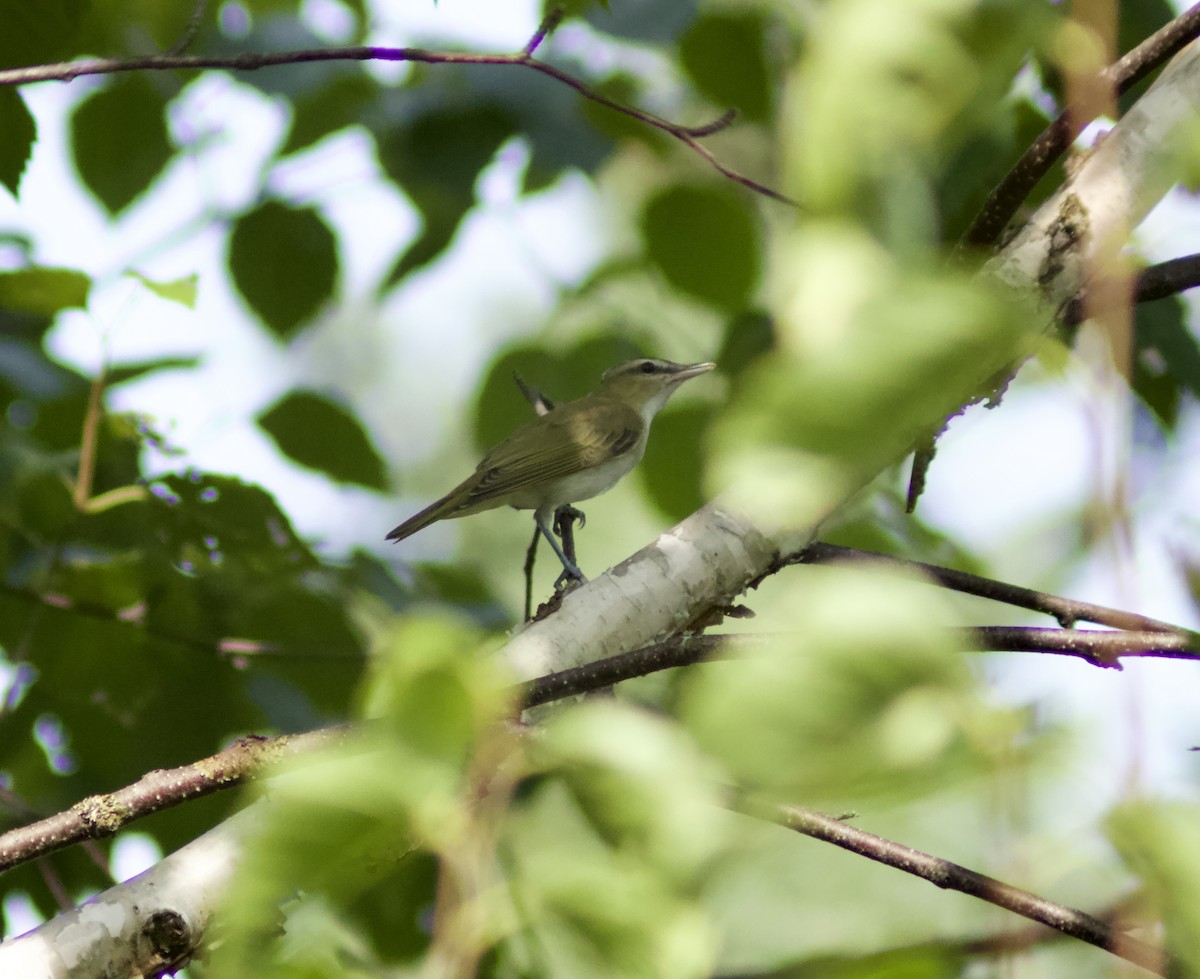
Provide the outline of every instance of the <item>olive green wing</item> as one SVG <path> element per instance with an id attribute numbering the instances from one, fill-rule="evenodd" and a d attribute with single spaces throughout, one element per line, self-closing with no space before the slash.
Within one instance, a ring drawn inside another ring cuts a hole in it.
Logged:
<path id="1" fill-rule="evenodd" d="M 478 466 L 464 506 L 472 507 L 523 488 L 571 475 L 605 463 L 634 449 L 640 440 L 644 423 L 639 412 L 619 401 L 586 399 L 584 403 L 568 403 L 523 426 L 488 453 Z"/>

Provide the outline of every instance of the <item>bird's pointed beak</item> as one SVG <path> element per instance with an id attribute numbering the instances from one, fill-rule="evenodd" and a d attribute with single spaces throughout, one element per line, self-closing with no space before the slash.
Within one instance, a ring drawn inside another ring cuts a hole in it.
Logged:
<path id="1" fill-rule="evenodd" d="M 679 370 L 674 374 L 674 379 L 678 381 L 683 381 L 703 374 L 715 368 L 715 363 L 709 362 L 687 365 L 681 365 Z"/>

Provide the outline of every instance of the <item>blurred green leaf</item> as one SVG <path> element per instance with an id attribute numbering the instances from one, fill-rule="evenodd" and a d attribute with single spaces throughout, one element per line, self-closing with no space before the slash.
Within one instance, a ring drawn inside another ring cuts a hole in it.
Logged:
<path id="1" fill-rule="evenodd" d="M 760 275 L 761 243 L 757 219 L 747 196 L 725 187 L 713 188 L 678 185 L 662 191 L 649 201 L 642 215 L 642 228 L 648 256 L 673 285 L 689 295 L 728 311 L 736 311 L 747 304 Z"/>
<path id="2" fill-rule="evenodd" d="M 75 41 L 81 18 L 90 5 L 88 0 L 47 0 L 34 4 L 18 0 L 0 0 L 0 23 L 4 23 L 4 30 L 0 32 L 0 63 L 6 67 L 21 67 L 59 60 L 76 52 Z"/>
<path id="3" fill-rule="evenodd" d="M 720 349 L 715 359 L 721 373 L 729 377 L 736 377 L 748 366 L 761 356 L 769 352 L 775 345 L 774 325 L 769 314 L 757 311 L 746 311 L 731 317 L 726 325 Z"/>
<path id="4" fill-rule="evenodd" d="M 722 108 L 733 108 L 752 122 L 764 122 L 769 118 L 777 86 L 768 72 L 766 29 L 762 12 L 754 9 L 718 10 L 703 13 L 680 39 L 681 64 L 705 96 Z"/>
<path id="5" fill-rule="evenodd" d="M 386 286 L 394 285 L 409 272 L 433 260 L 448 246 L 460 222 L 474 202 L 474 186 L 480 170 L 492 159 L 497 149 L 515 131 L 515 120 L 507 110 L 495 105 L 448 106 L 424 113 L 404 124 L 378 135 L 380 162 L 386 172 L 410 198 L 421 213 L 425 225 L 418 238 L 399 259 L 386 280 Z"/>
<path id="6" fill-rule="evenodd" d="M 43 541 L 56 541 L 77 516 L 63 471 L 53 461 L 25 446 L 5 440 L 0 442 L 0 521 L 18 529 L 22 535 L 28 535 Z"/>
<path id="7" fill-rule="evenodd" d="M 732 493 L 739 503 L 780 523 L 799 525 L 825 515 L 828 505 L 902 457 L 931 420 L 943 418 L 979 390 L 993 373 L 1017 357 L 1035 320 L 977 278 L 949 268 L 918 269 L 898 263 L 895 256 L 859 227 L 808 221 L 793 234 L 792 244 L 780 251 L 788 275 L 775 286 L 780 317 L 776 324 L 783 356 L 762 358 L 743 373 L 738 392 L 714 425 L 708 477 L 714 490 Z"/>
<path id="8" fill-rule="evenodd" d="M 20 180 L 32 153 L 33 145 L 37 137 L 36 122 L 26 106 L 19 89 L 12 87 L 0 88 L 0 131 L 6 135 L 0 143 L 0 182 L 14 198 L 18 197 Z"/>
<path id="9" fill-rule="evenodd" d="M 1195 396 L 1200 395 L 1200 349 L 1186 322 L 1184 304 L 1178 296 L 1134 305 L 1135 326 L 1132 389 L 1155 416 L 1166 431 L 1174 431 L 1177 424 L 1182 390 L 1188 390 Z"/>
<path id="10" fill-rule="evenodd" d="M 258 417 L 258 423 L 272 438 L 283 453 L 301 465 L 324 473 L 338 482 L 359 484 L 372 489 L 385 490 L 388 483 L 385 468 L 369 437 L 355 416 L 343 407 L 325 397 L 310 391 L 295 390 L 291 392 Z"/>
<path id="11" fill-rule="evenodd" d="M 281 338 L 287 339 L 303 324 L 314 316 L 331 297 L 338 277 L 338 258 L 334 236 L 318 213 L 310 208 L 293 208 L 277 202 L 267 202 L 237 220 L 230 239 L 229 264 L 238 290 L 265 324 Z"/>
<path id="12" fill-rule="evenodd" d="M 825 567 L 796 582 L 776 616 L 786 615 L 786 631 L 762 647 L 752 647 L 731 662 L 713 662 L 683 678 L 680 712 L 702 747 L 725 765 L 737 784 L 754 786 L 809 800 L 909 793 L 928 779 L 950 780 L 986 766 L 986 746 L 989 724 L 974 697 L 970 673 L 947 633 L 930 627 L 932 622 L 944 622 L 948 609 L 942 598 L 919 583 L 875 572 Z M 973 744 L 963 735 L 978 724 Z"/>
<path id="13" fill-rule="evenodd" d="M 1178 381 L 1180 385 L 1194 395 L 1200 397 L 1200 344 L 1188 326 L 1185 302 L 1177 295 L 1148 303 L 1138 304 L 1135 308 L 1135 346 L 1139 354 L 1152 349 L 1160 354 L 1167 369 Z"/>
<path id="14" fill-rule="evenodd" d="M 1166 947 L 1171 959 L 1167 975 L 1182 976 L 1200 975 L 1200 867 L 1200 811 L 1194 803 L 1163 801 L 1124 803 L 1108 819 L 1108 835 L 1131 871 L 1140 877 L 1148 894 L 1165 923 Z"/>
<path id="15" fill-rule="evenodd" d="M 704 453 L 704 435 L 713 414 L 712 406 L 705 404 L 687 403 L 665 409 L 656 417 L 645 455 L 637 471 L 653 503 L 673 520 L 678 521 L 700 508 L 705 501 L 701 487 Z"/>
<path id="16" fill-rule="evenodd" d="M 79 105 L 72 117 L 72 145 L 76 167 L 80 177 L 110 214 L 119 213 L 145 191 L 170 161 L 173 151 L 168 136 L 165 118 L 167 99 L 157 84 L 145 74 L 131 74 L 116 77 Z"/>
<path id="17" fill-rule="evenodd" d="M 617 0 L 617 2 L 590 5 L 584 12 L 584 18 L 594 29 L 608 34 L 638 42 L 661 43 L 673 40 L 695 15 L 697 0 L 679 0 L 666 4 L 657 3 L 652 0 Z"/>
<path id="18" fill-rule="evenodd" d="M 137 272 L 129 273 L 156 295 L 163 299 L 180 304 L 190 309 L 194 309 L 198 290 L 198 276 L 195 274 L 171 281 L 155 281 Z"/>
<path id="19" fill-rule="evenodd" d="M 361 123 L 365 107 L 378 94 L 378 85 L 362 72 L 361 66 L 355 65 L 351 74 L 341 74 L 316 87 L 312 91 L 292 97 L 293 115 L 287 139 L 280 154 L 290 154 L 306 148 L 323 138 L 348 126 Z"/>
<path id="20" fill-rule="evenodd" d="M 113 385 L 127 382 L 161 370 L 176 370 L 194 368 L 201 362 L 199 357 L 164 357 L 142 362 L 119 365 L 109 368 L 105 376 L 108 384 Z"/>
<path id="21" fill-rule="evenodd" d="M 1178 13 L 1167 0 L 1144 0 L 1138 3 L 1121 3 L 1116 6 L 1118 31 L 1115 54 L 1118 58 L 1134 48 L 1176 17 Z M 1119 98 L 1119 112 L 1123 115 L 1160 73 L 1156 70 Z"/>
<path id="22" fill-rule="evenodd" d="M 91 280 L 84 273 L 71 269 L 43 267 L 36 267 L 9 271 L 0 271 L 0 307 L 41 316 L 51 316 L 66 308 L 84 308 L 87 303 Z"/>

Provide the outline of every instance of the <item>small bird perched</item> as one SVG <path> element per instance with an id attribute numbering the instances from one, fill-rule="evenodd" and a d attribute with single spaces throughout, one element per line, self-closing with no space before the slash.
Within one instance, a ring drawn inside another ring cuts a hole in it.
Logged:
<path id="1" fill-rule="evenodd" d="M 438 520 L 455 518 L 502 506 L 533 510 L 535 522 L 558 556 L 567 575 L 580 581 L 586 580 L 576 564 L 568 558 L 551 531 L 551 522 L 558 507 L 591 498 L 609 490 L 642 459 L 652 419 L 682 382 L 713 369 L 714 363 L 680 364 L 649 358 L 625 362 L 606 371 L 596 392 L 563 404 L 523 425 L 485 455 L 475 472 L 450 492 L 391 531 L 386 539 L 400 541 Z"/>

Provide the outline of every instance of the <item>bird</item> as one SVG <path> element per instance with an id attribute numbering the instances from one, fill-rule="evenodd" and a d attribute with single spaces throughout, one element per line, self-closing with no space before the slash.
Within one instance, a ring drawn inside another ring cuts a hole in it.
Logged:
<path id="1" fill-rule="evenodd" d="M 564 575 L 583 583 L 586 579 L 575 562 L 565 553 L 552 532 L 551 523 L 558 507 L 586 500 L 608 491 L 643 458 L 652 419 L 683 382 L 714 369 L 715 363 L 681 364 L 654 358 L 641 358 L 618 364 L 603 373 L 598 387 L 590 394 L 558 406 L 522 425 L 485 455 L 472 474 L 439 499 L 394 528 L 385 539 L 399 542 L 437 521 L 470 515 L 505 505 L 533 511 L 535 523 L 563 565 Z"/>

